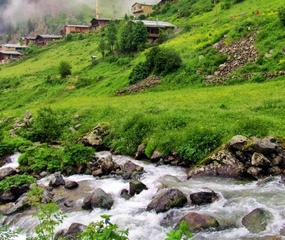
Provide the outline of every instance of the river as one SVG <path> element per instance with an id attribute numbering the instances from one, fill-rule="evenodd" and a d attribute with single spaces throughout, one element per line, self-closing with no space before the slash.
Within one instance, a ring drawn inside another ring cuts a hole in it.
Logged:
<path id="1" fill-rule="evenodd" d="M 129 188 L 129 181 L 118 178 L 95 179 L 94 177 L 86 175 L 75 175 L 64 178 L 77 181 L 80 187 L 83 183 L 88 185 L 87 191 L 92 192 L 92 189 L 101 187 L 105 192 L 112 194 L 114 200 L 114 204 L 111 210 L 95 209 L 91 212 L 82 210 L 66 213 L 67 217 L 62 224 L 57 227 L 56 230 L 68 228 L 71 223 L 76 222 L 84 224 L 100 220 L 100 215 L 105 214 L 111 215 L 111 222 L 119 225 L 121 229 L 129 228 L 129 236 L 130 240 L 165 240 L 166 234 L 177 221 L 187 213 L 192 211 L 210 215 L 216 218 L 224 230 L 203 232 L 195 234 L 192 239 L 198 240 L 205 239 L 217 239 L 230 240 L 243 239 L 246 237 L 259 237 L 271 235 L 280 235 L 280 231 L 285 227 L 285 196 L 285 185 L 280 182 L 280 177 L 276 177 L 264 184 L 258 185 L 256 181 L 245 181 L 233 179 L 221 178 L 209 178 L 191 179 L 187 180 L 185 169 L 166 165 L 160 166 L 136 160 L 126 156 L 114 155 L 113 160 L 121 165 L 130 160 L 143 167 L 146 172 L 142 174 L 140 180 L 149 188 L 139 194 L 134 196 L 130 200 L 126 200 L 120 197 L 121 190 Z M 147 206 L 163 184 L 165 186 L 178 188 L 186 195 L 189 201 L 189 194 L 210 189 L 219 194 L 219 200 L 209 205 L 198 206 L 194 206 L 190 204 L 180 209 L 173 209 L 165 213 L 161 213 L 149 212 L 145 210 Z M 258 234 L 251 234 L 241 223 L 243 217 L 256 208 L 264 208 L 272 213 L 273 218 L 266 230 Z M 36 218 L 28 215 L 24 216 L 16 216 L 11 222 L 13 228 L 23 228 L 25 233 L 31 233 L 34 226 L 38 223 Z M 39 185 L 48 185 L 49 178 L 39 180 Z M 21 235 L 19 239 L 25 239 L 25 235 Z M 82 197 L 78 202 L 84 201 Z M 99 154 L 108 154 L 104 152 Z"/>

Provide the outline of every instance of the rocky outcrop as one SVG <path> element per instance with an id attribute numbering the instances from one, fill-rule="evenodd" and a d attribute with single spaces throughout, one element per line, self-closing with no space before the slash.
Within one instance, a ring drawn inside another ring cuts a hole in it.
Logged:
<path id="1" fill-rule="evenodd" d="M 284 144 L 282 140 L 271 137 L 267 137 L 260 139 L 255 137 L 251 138 L 247 138 L 243 136 L 238 135 L 233 137 L 230 141 L 204 160 L 200 165 L 193 167 L 188 170 L 188 177 L 216 176 L 229 177 L 251 177 L 257 179 L 272 175 L 274 176 L 284 173 L 285 169 L 285 153 Z"/>
<path id="2" fill-rule="evenodd" d="M 105 124 L 100 124 L 95 127 L 88 133 L 84 136 L 78 139 L 81 142 L 85 145 L 94 147 L 97 151 L 103 150 L 105 149 L 104 144 L 104 137 L 108 135 L 107 125 Z"/>
<path id="3" fill-rule="evenodd" d="M 182 218 L 180 222 L 184 221 L 187 223 L 188 229 L 191 232 L 196 232 L 201 230 L 212 229 L 216 229 L 219 227 L 219 223 L 218 222 L 214 217 L 207 215 L 200 214 L 195 212 L 190 212 Z"/>
<path id="4" fill-rule="evenodd" d="M 227 60 L 224 63 L 220 64 L 214 74 L 207 76 L 205 82 L 208 83 L 222 83 L 230 79 L 237 78 L 250 79 L 256 75 L 254 73 L 250 73 L 244 74 L 237 76 L 230 76 L 230 74 L 247 63 L 254 62 L 258 57 L 258 53 L 255 46 L 255 38 L 256 34 L 253 33 L 242 39 L 233 42 L 229 44 L 226 43 L 225 38 L 213 45 L 213 48 L 217 50 L 221 54 L 227 56 Z M 264 72 L 260 75 L 266 79 L 271 79 L 280 76 L 285 75 L 285 70 L 275 72 Z M 267 53 L 263 56 L 266 58 L 271 57 L 273 49 L 269 52 L 271 53 Z"/>
<path id="5" fill-rule="evenodd" d="M 66 185 L 65 184 L 65 179 L 64 181 L 63 177 L 60 172 L 55 172 L 57 173 L 54 173 L 53 177 L 49 183 L 49 186 L 56 188 L 57 187 Z"/>
<path id="6" fill-rule="evenodd" d="M 151 87 L 155 86 L 159 83 L 160 79 L 160 78 L 155 76 L 151 76 L 137 83 L 125 88 L 120 90 L 116 92 L 116 95 L 130 94 L 143 91 Z"/>
<path id="7" fill-rule="evenodd" d="M 178 207 L 182 207 L 187 203 L 187 199 L 186 196 L 179 190 L 174 188 L 172 189 L 164 189 L 160 191 L 148 205 L 147 207 L 147 211 L 155 210 L 156 213 L 165 212 L 172 208 Z"/>
<path id="8" fill-rule="evenodd" d="M 255 209 L 244 217 L 243 216 L 242 223 L 251 233 L 258 233 L 264 231 L 272 219 L 273 215 L 272 217 L 271 213 L 264 209 L 260 208 L 257 208 Z"/>
<path id="9" fill-rule="evenodd" d="M 190 194 L 190 198 L 193 204 L 197 205 L 201 205 L 213 203 L 215 201 L 217 201 L 219 197 L 218 196 L 215 192 L 211 191 L 212 192 L 199 192 Z"/>
<path id="10" fill-rule="evenodd" d="M 110 210 L 113 205 L 114 201 L 111 195 L 106 193 L 100 188 L 96 189 L 95 189 L 92 194 L 91 194 L 85 198 L 82 205 L 82 209 L 88 210 L 92 210 L 94 208 L 101 208 Z"/>
<path id="11" fill-rule="evenodd" d="M 24 185 L 20 186 L 12 186 L 1 194 L 0 197 L 0 203 L 15 202 L 22 194 L 26 193 L 29 189 L 29 185 Z"/>

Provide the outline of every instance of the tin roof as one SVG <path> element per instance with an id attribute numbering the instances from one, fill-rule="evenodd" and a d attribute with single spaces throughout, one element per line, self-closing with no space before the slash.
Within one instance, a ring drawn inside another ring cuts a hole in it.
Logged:
<path id="1" fill-rule="evenodd" d="M 146 27 L 153 27 L 168 28 L 166 27 L 172 28 L 176 28 L 176 26 L 172 24 L 167 22 L 159 21 L 143 20 L 132 20 L 135 22 L 142 21 Z"/>
<path id="2" fill-rule="evenodd" d="M 50 39 L 54 39 L 58 38 L 58 39 L 63 37 L 60 35 L 48 35 L 40 34 L 39 36 L 38 34 L 36 38 L 40 37 Z"/>
<path id="3" fill-rule="evenodd" d="M 2 50 L 4 51 L 0 51 L 0 53 L 4 54 L 8 55 L 6 54 L 11 55 L 21 55 L 23 54 L 17 51 L 6 51 Z"/>
<path id="4" fill-rule="evenodd" d="M 89 28 L 89 26 L 87 25 L 78 25 L 68 24 L 64 26 L 67 27 L 67 26 L 70 27 L 78 27 L 85 28 Z"/>
<path id="5" fill-rule="evenodd" d="M 4 44 L 3 47 L 14 48 L 26 48 L 27 46 L 26 45 L 14 44 Z"/>

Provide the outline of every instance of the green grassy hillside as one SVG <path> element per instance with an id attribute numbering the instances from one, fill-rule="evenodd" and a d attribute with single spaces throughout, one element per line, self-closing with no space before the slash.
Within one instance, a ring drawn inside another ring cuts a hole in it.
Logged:
<path id="1" fill-rule="evenodd" d="M 273 0 L 269 2 L 265 0 L 245 0 L 239 3 L 233 3 L 225 9 L 226 0 L 220 1 L 216 6 L 210 1 L 198 1 L 182 0 L 180 2 L 158 9 L 150 18 L 173 22 L 178 28 L 173 36 L 162 45 L 178 52 L 182 57 L 183 65 L 178 71 L 162 78 L 159 85 L 144 92 L 122 96 L 115 96 L 115 92 L 129 85 L 128 77 L 133 67 L 138 63 L 145 60 L 145 55 L 149 50 L 131 55 L 102 57 L 98 50 L 98 43 L 101 36 L 100 32 L 87 34 L 83 37 L 75 35 L 72 40 L 63 40 L 37 50 L 27 57 L 10 65 L 0 65 L 0 101 L 1 117 L 22 116 L 27 108 L 36 116 L 38 108 L 47 107 L 64 110 L 70 118 L 76 114 L 80 114 L 82 126 L 74 135 L 74 139 L 101 122 L 109 122 L 111 134 L 107 141 L 110 147 L 114 147 L 119 152 L 133 155 L 139 143 L 146 143 L 148 156 L 156 149 L 167 155 L 172 151 L 178 151 L 182 157 L 188 158 L 195 149 L 203 147 L 204 153 L 208 153 L 215 145 L 226 141 L 235 134 L 242 134 L 248 136 L 264 136 L 269 135 L 285 137 L 284 119 L 285 115 L 285 77 L 281 76 L 275 79 L 267 80 L 261 77 L 262 72 L 274 73 L 285 69 L 285 56 L 283 52 L 284 45 L 285 29 L 278 19 L 278 9 L 282 4 L 282 0 Z M 255 42 L 259 57 L 257 62 L 249 63 L 232 73 L 238 77 L 233 80 L 227 81 L 221 85 L 207 85 L 203 81 L 205 75 L 213 74 L 218 65 L 216 54 L 209 51 L 212 45 L 224 37 L 227 44 L 253 33 L 257 34 Z M 72 65 L 72 75 L 65 79 L 60 79 L 58 71 L 59 63 L 64 60 Z M 245 80 L 242 75 L 253 72 L 257 77 Z M 96 55 L 98 59 L 97 64 L 92 64 L 91 55 Z M 190 3 L 189 12 L 181 12 Z M 198 61 L 201 54 L 205 57 L 205 61 Z M 207 142 L 202 146 L 196 142 Z M 271 51 L 271 57 L 264 56 Z"/>

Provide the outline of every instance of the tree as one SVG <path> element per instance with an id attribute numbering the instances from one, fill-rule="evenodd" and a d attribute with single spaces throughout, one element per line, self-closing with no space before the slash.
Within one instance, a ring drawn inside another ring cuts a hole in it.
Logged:
<path id="1" fill-rule="evenodd" d="M 117 29 L 114 21 L 111 21 L 108 26 L 107 29 L 106 36 L 109 50 L 112 51 L 114 50 L 114 47 L 117 41 Z"/>
<path id="2" fill-rule="evenodd" d="M 133 34 L 133 41 L 134 49 L 135 51 L 139 51 L 144 49 L 147 42 L 148 33 L 146 27 L 143 23 L 142 21 L 137 21 L 139 22 L 136 22 L 134 27 Z"/>
<path id="3" fill-rule="evenodd" d="M 49 142 L 53 140 L 56 140 L 61 136 L 63 127 L 60 120 L 60 116 L 54 112 L 51 108 L 40 108 L 37 113 L 37 117 L 31 126 L 29 139 L 33 141 Z"/>
<path id="4" fill-rule="evenodd" d="M 121 53 L 130 53 L 134 51 L 133 46 L 133 28 L 134 22 L 130 21 L 128 21 L 122 28 L 119 34 L 119 49 Z"/>
<path id="5" fill-rule="evenodd" d="M 72 67 L 71 66 L 68 62 L 64 61 L 61 61 L 59 65 L 59 71 L 61 78 L 65 78 L 69 75 L 71 75 L 71 71 Z"/>

